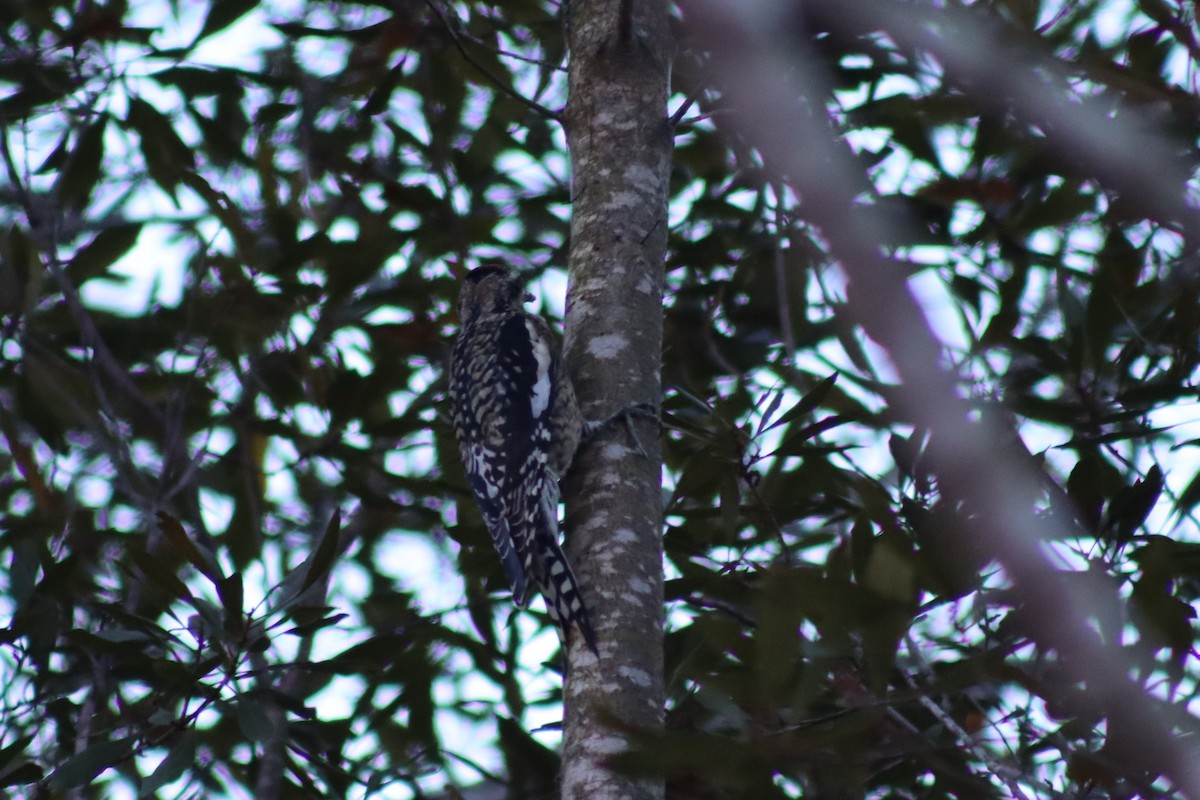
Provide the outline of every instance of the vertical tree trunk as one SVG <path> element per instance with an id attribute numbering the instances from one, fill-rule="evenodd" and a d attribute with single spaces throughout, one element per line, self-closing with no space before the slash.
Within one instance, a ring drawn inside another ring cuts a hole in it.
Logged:
<path id="1" fill-rule="evenodd" d="M 575 0 L 568 11 L 570 58 L 567 127 L 572 163 L 572 217 L 565 349 L 584 415 L 595 420 L 635 402 L 658 402 L 661 393 L 662 291 L 667 229 L 667 201 L 672 138 L 666 114 L 670 55 L 666 0 Z M 585 592 L 599 644 L 599 660 L 582 647 L 573 648 L 566 694 L 563 798 L 654 798 L 663 796 L 662 781 L 624 776 L 609 769 L 606 759 L 625 748 L 625 738 L 608 720 L 643 728 L 661 727 L 663 714 L 662 637 L 663 609 L 660 454 L 656 428 L 642 420 L 635 423 L 643 454 L 623 426 L 617 424 L 582 447 L 566 489 L 568 547 Z"/>

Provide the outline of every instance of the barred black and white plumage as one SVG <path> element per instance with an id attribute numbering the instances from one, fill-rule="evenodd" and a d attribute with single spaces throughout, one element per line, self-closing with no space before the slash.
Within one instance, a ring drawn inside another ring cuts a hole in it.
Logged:
<path id="1" fill-rule="evenodd" d="M 524 303 L 531 299 L 515 272 L 502 267 L 485 265 L 470 272 L 461 286 L 458 306 L 461 327 L 452 354 L 450 389 L 454 427 L 468 480 L 505 571 L 517 605 L 524 606 L 535 587 L 540 588 L 565 646 L 572 623 L 577 626 L 590 649 L 596 650 L 595 638 L 577 581 L 558 541 L 558 481 L 571 463 L 584 427 L 572 386 L 561 364 L 560 354 L 545 320 L 524 310 Z"/>

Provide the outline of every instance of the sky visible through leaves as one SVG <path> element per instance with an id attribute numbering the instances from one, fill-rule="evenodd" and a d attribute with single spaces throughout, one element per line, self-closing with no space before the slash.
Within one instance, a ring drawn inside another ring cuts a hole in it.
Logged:
<path id="1" fill-rule="evenodd" d="M 230 249 L 231 235 L 191 191 L 173 197 L 147 183 L 126 200 L 131 182 L 118 170 L 101 179 L 95 197 L 102 208 L 109 200 L 130 217 L 160 221 L 143 226 L 136 245 L 103 276 L 85 281 L 80 292 L 89 307 L 137 317 L 150 308 L 178 306 L 184 291 L 184 261 L 193 243 L 180 238 L 178 221 L 195 218 L 213 250 Z M 397 526 L 381 537 L 389 578 L 416 596 L 421 611 L 464 633 L 475 629 L 463 602 L 468 591 L 455 556 L 459 544 L 445 537 Z M 1163 470 L 1165 488 L 1145 527 L 1196 542 L 1195 518 L 1175 508 L 1200 470 L 1199 448 L 1182 444 L 1200 440 L 1200 401 L 1190 398 L 1156 406 L 1145 415 L 1150 426 L 1170 433 L 1131 454 L 1130 472 L 1145 475 L 1155 464 Z M 457 650 L 445 651 L 445 673 L 434 688 L 436 725 L 448 750 L 467 756 L 486 771 L 502 769 L 495 724 L 485 709 L 506 700 L 495 682 L 474 674 L 472 659 Z M 755 433 L 748 457 L 765 473 L 776 460 L 797 463 L 797 455 L 772 455 L 792 429 L 772 426 L 774 410 L 793 408 L 802 397 L 766 365 L 739 377 L 717 378 L 717 402 L 748 390 L 762 399 L 742 420 Z M 301 3 L 278 2 L 255 10 L 199 46 L 187 63 L 257 68 L 264 53 L 286 39 L 271 23 L 298 18 Z M 941 273 L 916 272 L 910 282 L 937 332 L 953 354 L 969 350 L 981 320 L 995 313 L 998 300 L 986 295 L 970 320 Z M 351 614 L 342 624 L 320 631 L 312 659 L 331 656 L 360 643 L 370 630 L 357 611 L 367 597 L 370 575 L 349 557 L 336 568 L 330 604 Z M 872 477 L 893 469 L 895 442 L 877 430 L 847 426 L 823 440 L 849 448 L 829 459 L 848 471 Z M 522 633 L 521 682 L 530 697 L 553 697 L 560 677 L 541 668 L 557 647 L 554 634 L 521 613 L 511 621 Z M 1105 236 L 1103 227 L 1075 225 L 1066 234 L 1048 226 L 1029 235 L 1030 251 L 1063 255 L 1066 266 L 1086 273 Z M 159 29 L 152 42 L 162 48 L 189 42 L 199 29 L 206 9 L 180 2 L 178 20 L 163 16 L 162 3 L 135 3 L 128 24 Z M 899 147 L 871 172 L 880 194 L 916 194 L 939 176 L 931 166 Z M 513 150 L 500 157 L 503 173 L 519 177 L 524 193 L 551 192 L 565 183 L 567 166 L 559 132 L 559 152 L 539 161 Z M 1022 417 L 1019 432 L 1026 447 L 1064 476 L 1076 465 L 1070 429 Z M 301 457 L 289 443 L 275 438 L 263 453 L 265 496 L 285 509 L 298 495 L 297 477 L 290 468 Z M 828 338 L 796 354 L 796 367 L 815 377 L 860 370 L 843 342 Z M 386 458 L 387 471 L 395 476 L 426 475 L 437 468 L 434 433 L 409 439 Z M 712 231 L 693 207 L 704 202 L 705 180 L 676 193 L 669 218 L 673 231 L 697 241 Z M 123 73 L 131 92 L 171 116 L 179 99 L 152 81 L 137 79 L 167 65 L 141 62 L 133 51 Z M 14 140 L 16 161 L 35 166 L 45 160 L 63 133 L 53 116 L 29 124 L 27 140 Z M 812 272 L 805 287 L 813 323 L 845 294 L 840 272 L 832 266 Z M 349 369 L 368 377 L 375 365 L 367 335 L 349 326 L 333 335 L 334 346 Z M 313 73 L 337 72 L 348 58 L 342 40 L 304 38 L 298 52 Z M 338 676 L 308 702 L 322 715 L 351 716 L 357 677 Z M 948 126 L 939 129 L 934 142 L 942 169 L 953 175 L 965 169 L 972 155 L 965 134 Z M 91 507 L 109 506 L 115 490 L 106 476 L 86 476 L 83 463 L 62 462 L 61 474 L 78 475 L 77 496 Z M 566 280 L 559 263 L 536 280 L 534 308 L 561 320 Z M 1100 42 L 1118 41 L 1141 22 L 1131 22 L 1132 4 L 1112 2 L 1094 19 Z M 246 608 L 264 602 L 263 587 L 281 584 L 287 575 L 269 573 L 273 559 L 261 559 L 245 569 Z M 450 275 L 447 261 L 415 266 L 401 249 L 380 270 L 375 287 L 418 267 L 430 281 Z M 541 727 L 557 721 L 560 709 L 553 703 L 525 708 L 522 721 L 546 746 L 557 747 L 559 732 Z M 407 390 L 387 397 L 397 417 L 439 378 L 437 363 L 415 371 Z M 319 438 L 329 427 L 329 411 L 310 403 L 298 403 L 287 411 L 298 430 Z M 223 530 L 236 512 L 233 501 L 219 493 L 201 491 L 202 511 L 212 530 Z M 771 560 L 774 545 L 770 542 L 711 549 L 714 561 Z M 193 446 L 215 460 L 231 452 L 237 444 L 229 428 L 215 428 Z M 419 113 L 405 114 L 405 89 L 391 105 L 394 122 L 426 143 L 432 135 Z M 957 204 L 947 228 L 958 237 L 980 226 L 986 214 L 978 206 Z M 923 623 L 948 635 L 962 622 L 962 608 L 953 603 L 931 611 Z M 859 154 L 881 150 L 890 132 L 859 127 L 846 138 Z M 946 264 L 948 248 L 918 244 L 898 251 L 912 264 Z M 895 375 L 880 350 L 861 335 L 857 343 L 873 374 L 885 380 Z M 1183 50 L 1175 49 L 1167 70 L 1175 84 L 1191 88 L 1197 79 Z M 875 98 L 925 91 L 918 78 L 891 77 L 875 90 Z M 974 374 L 982 392 L 1020 355 L 989 355 L 988 374 Z M 118 530 L 138 527 L 137 510 L 117 503 L 104 524 Z M 373 323 L 411 323 L 409 309 L 382 305 L 368 315 Z M 1086 569 L 1089 562 L 1073 543 L 1054 546 L 1064 568 Z M 317 323 L 304 311 L 291 319 L 288 338 L 304 343 Z M 520 242 L 521 226 L 514 220 L 497 219 L 493 236 L 499 243 Z M 333 241 L 354 241 L 361 231 L 348 218 L 335 221 L 326 232 Z M 881 407 L 880 397 L 842 381 L 838 388 L 873 412 Z M 133 146 L 110 128 L 106 136 L 107 163 L 121 164 L 120 151 Z M 838 542 L 828 537 L 796 553 L 823 563 Z M 906 641 L 908 648 L 932 662 L 947 653 L 932 641 Z M 451 760 L 448 772 L 468 784 L 480 776 L 476 765 Z M 561 106 L 564 81 L 560 73 L 540 99 L 550 106 Z M 668 496 L 684 483 L 684 470 L 665 468 L 664 489 Z M 750 190 L 728 196 L 729 205 L 749 210 L 760 197 Z M 681 630 L 692 620 L 692 610 L 676 602 L 669 618 Z M 839 95 L 848 116 L 863 102 L 865 89 Z M 1017 740 L 1016 724 L 998 720 L 989 735 Z M 536 70 L 518 76 L 518 86 L 529 96 L 539 89 Z M 1010 690 L 1008 706 L 1040 705 L 1042 699 Z M 175 128 L 190 146 L 202 135 L 183 118 Z M 712 270 L 711 281 L 736 280 L 737 270 L 732 264 Z M 569 207 L 560 202 L 551 208 L 564 238 Z M 118 82 L 110 110 L 121 118 L 128 111 Z M 465 106 L 484 115 L 490 98 L 478 92 Z M 1053 713 L 1038 706 L 1032 716 L 1047 728 L 1055 727 Z M 1044 335 L 1052 340 L 1061 326 L 1053 315 L 1043 318 Z M 399 229 L 420 224 L 417 216 L 397 214 L 392 223 Z M 345 440 L 366 447 L 369 438 L 351 427 Z M 773 202 L 794 205 L 795 195 L 766 192 Z M 1030 279 L 1034 288 L 1051 288 L 1048 272 Z M 812 639 L 820 638 L 820 628 L 807 621 L 801 631 Z M 432 174 L 425 187 L 436 194 L 447 190 Z M 1062 768 L 1046 755 L 1047 773 L 1062 777 Z M 328 464 L 323 475 L 333 485 L 342 477 Z M 1158 231 L 1163 252 L 1172 250 L 1170 235 Z M 668 517 L 668 525 L 684 528 L 685 514 Z M 712 132 L 712 122 L 700 119 L 692 130 Z M 473 715 L 452 707 L 457 702 L 483 710 Z M 422 411 L 422 419 L 434 427 L 437 411 Z M 430 787 L 442 784 L 443 774 L 422 779 Z M 155 459 L 134 445 L 133 458 Z M 500 188 L 492 200 L 501 207 L 507 199 Z M 677 142 L 684 147 L 695 134 L 683 132 Z M 981 585 L 984 592 L 1003 588 L 995 581 Z M 668 579 L 685 577 L 669 563 Z M 1184 691 L 1196 691 L 1192 677 L 1183 680 Z M 215 713 L 199 718 L 201 726 L 215 722 Z M 236 198 L 239 186 L 220 187 Z M 373 746 L 365 735 L 357 747 Z M 1058 13 L 1047 4 L 1043 17 Z"/>

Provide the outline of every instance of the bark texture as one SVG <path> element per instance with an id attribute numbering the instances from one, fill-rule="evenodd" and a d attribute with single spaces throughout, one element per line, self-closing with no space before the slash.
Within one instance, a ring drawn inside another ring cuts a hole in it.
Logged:
<path id="1" fill-rule="evenodd" d="M 667 237 L 667 204 L 672 138 L 667 118 L 670 48 L 665 0 L 576 0 L 569 11 L 570 65 L 566 123 L 572 161 L 572 217 L 565 353 L 585 416 L 597 420 L 633 403 L 660 401 L 661 381 L 663 267 Z M 568 549 L 587 597 L 599 645 L 599 658 L 580 645 L 572 648 L 565 695 L 566 716 L 562 798 L 634 800 L 663 797 L 662 781 L 624 776 L 608 767 L 607 759 L 627 748 L 627 737 L 617 725 L 653 730 L 663 724 L 662 638 L 663 612 L 661 461 L 657 427 L 641 419 L 634 424 L 644 455 L 623 425 L 616 425 L 583 446 L 566 487 Z"/>

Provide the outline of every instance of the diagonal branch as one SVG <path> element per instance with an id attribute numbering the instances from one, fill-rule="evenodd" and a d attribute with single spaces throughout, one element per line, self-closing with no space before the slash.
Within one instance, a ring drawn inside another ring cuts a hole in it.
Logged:
<path id="1" fill-rule="evenodd" d="M 555 112 L 518 92 L 507 82 L 495 75 L 469 52 L 464 43 L 462 37 L 438 5 L 437 0 L 426 0 L 426 4 L 438 17 L 451 38 L 462 57 L 486 78 L 497 89 L 528 107 L 542 116 L 555 121 L 561 122 L 561 116 L 559 112 Z"/>
<path id="2" fill-rule="evenodd" d="M 1120 649 L 1104 643 L 1086 620 L 1099 599 L 1093 590 L 1062 579 L 1043 546 L 1048 539 L 1072 533 L 1063 529 L 1065 515 L 1036 516 L 1034 501 L 1040 495 L 1039 478 L 1006 447 L 1003 425 L 962 398 L 956 376 L 944 367 L 943 350 L 907 284 L 904 271 L 883 255 L 889 223 L 858 199 L 869 184 L 844 143 L 839 142 L 817 99 L 830 95 L 815 59 L 787 34 L 792 28 L 768 17 L 780 9 L 763 3 L 759 17 L 747 14 L 747 6 L 715 0 L 693 0 L 684 6 L 691 28 L 712 51 L 726 96 L 746 112 L 722 123 L 759 147 L 769 171 L 794 184 L 803 196 L 821 199 L 804 205 L 809 219 L 820 229 L 849 279 L 847 312 L 888 353 L 902 380 L 892 410 L 899 419 L 933 431 L 928 452 L 944 494 L 977 510 L 972 534 L 1003 566 L 1029 609 L 1041 611 L 1022 616 L 1026 629 L 1044 651 L 1057 651 L 1073 678 L 1088 687 L 1077 696 L 1080 707 L 1138 734 L 1123 742 L 1123 757 L 1140 768 L 1165 774 L 1184 795 L 1200 799 L 1200 755 L 1192 743 L 1178 737 L 1176 727 L 1194 728 L 1194 718 L 1170 719 L 1163 706 L 1129 677 L 1135 674 L 1133 661 Z M 1152 176 L 1169 167 L 1164 152 L 1149 145 L 1125 151 L 1138 154 L 1138 164 L 1115 158 L 1104 140 L 1107 123 L 1069 114 L 1075 103 L 1056 111 L 1046 108 L 1050 98 L 1023 111 L 1053 114 L 1056 124 L 1046 133 L 1062 147 L 1085 143 L 1082 158 L 1103 160 L 1096 169 L 1158 211 L 1190 220 L 1193 215 L 1181 196 L 1164 193 Z M 969 63 L 994 58 L 1008 70 L 1013 62 L 999 59 L 989 41 L 977 41 L 972 32 L 943 26 L 939 40 Z M 854 17 L 825 4 L 834 23 L 850 29 L 867 19 L 867 9 L 887 15 L 889 3 L 853 2 Z M 1005 88 L 1031 99 L 1045 84 L 1025 85 L 1026 70 L 1014 68 Z M 913 36 L 925 22 L 921 3 L 903 5 L 910 17 Z M 807 109 L 782 99 L 797 95 L 815 99 Z M 1125 125 L 1112 127 L 1120 142 L 1131 128 Z M 1142 154 L 1152 158 L 1148 169 Z"/>

